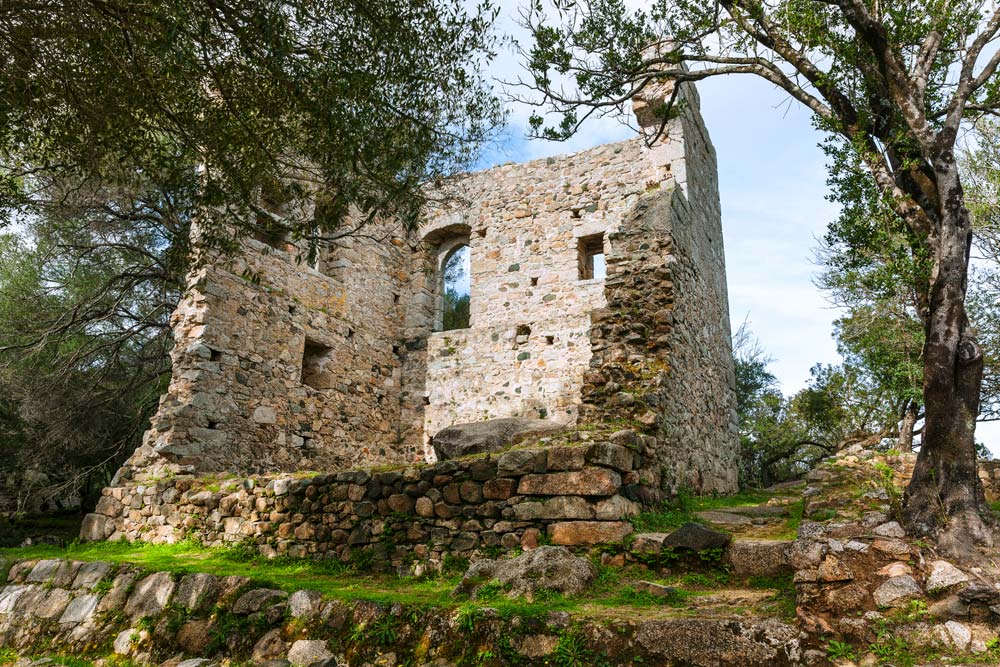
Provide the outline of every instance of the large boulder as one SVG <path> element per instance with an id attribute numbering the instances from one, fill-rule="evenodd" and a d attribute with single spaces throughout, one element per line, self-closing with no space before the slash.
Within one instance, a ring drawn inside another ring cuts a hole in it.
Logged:
<path id="1" fill-rule="evenodd" d="M 700 552 L 710 549 L 723 549 L 730 543 L 731 537 L 726 533 L 712 529 L 700 524 L 692 522 L 687 522 L 667 536 L 661 543 L 661 549 L 684 549 L 696 552 Z"/>
<path id="2" fill-rule="evenodd" d="M 564 430 L 564 425 L 548 420 L 516 417 L 487 420 L 454 425 L 441 430 L 432 439 L 432 445 L 439 460 L 447 460 L 473 454 L 499 451 L 519 443 L 530 437 L 548 435 Z"/>
<path id="3" fill-rule="evenodd" d="M 475 595 L 484 584 L 495 580 L 502 584 L 510 597 L 524 596 L 531 598 L 536 590 L 545 589 L 570 594 L 582 592 L 592 583 L 597 574 L 596 568 L 589 560 L 575 556 L 566 547 L 542 546 L 511 559 L 503 560 L 482 559 L 471 565 L 455 592 Z"/>

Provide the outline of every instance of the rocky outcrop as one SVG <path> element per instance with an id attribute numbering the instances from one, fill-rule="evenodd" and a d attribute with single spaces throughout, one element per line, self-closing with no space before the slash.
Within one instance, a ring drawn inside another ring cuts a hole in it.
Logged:
<path id="1" fill-rule="evenodd" d="M 637 664 L 683 664 L 689 667 L 788 667 L 804 664 L 804 637 L 794 626 L 772 618 L 729 617 L 697 618 L 575 618 L 565 612 L 500 613 L 484 606 L 469 609 L 325 599 L 314 591 L 283 592 L 257 587 L 245 579 L 199 574 L 178 577 L 161 571 L 138 578 L 144 585 L 133 586 L 137 576 L 131 567 L 52 560 L 15 563 L 6 582 L 0 576 L 0 647 L 28 656 L 47 653 L 168 667 L 218 667 L 225 664 L 251 664 L 257 667 L 354 667 L 408 664 L 439 667 L 464 664 L 517 665 L 528 667 L 563 664 L 633 667 Z M 523 557 L 489 567 L 490 575 L 519 588 L 528 580 L 576 592 L 595 575 L 593 565 L 563 549 L 542 547 Z M 106 573 L 95 588 L 69 575 L 85 568 Z M 139 619 L 117 612 L 123 606 L 152 613 Z"/>
<path id="2" fill-rule="evenodd" d="M 474 596 L 482 586 L 495 581 L 501 584 L 509 597 L 532 597 L 538 590 L 549 590 L 567 594 L 581 593 L 590 586 L 597 574 L 595 566 L 588 560 L 574 555 L 566 548 L 554 546 L 541 546 L 516 557 L 504 560 L 483 559 L 471 565 L 456 590 Z"/>
<path id="3" fill-rule="evenodd" d="M 443 429 L 432 437 L 431 443 L 438 460 L 449 460 L 475 454 L 501 451 L 533 437 L 549 435 L 565 430 L 565 426 L 553 421 L 518 417 L 492 419 L 453 425 Z"/>

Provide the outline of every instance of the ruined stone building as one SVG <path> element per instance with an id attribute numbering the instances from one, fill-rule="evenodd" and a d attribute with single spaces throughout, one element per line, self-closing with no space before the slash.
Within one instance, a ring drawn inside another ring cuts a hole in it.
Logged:
<path id="1" fill-rule="evenodd" d="M 227 263 L 202 263 L 189 275 L 187 289 L 174 317 L 173 378 L 141 447 L 119 474 L 117 484 L 173 473 L 335 471 L 367 466 L 412 463 L 434 457 L 429 440 L 445 426 L 500 417 L 527 416 L 583 427 L 608 423 L 656 434 L 664 488 L 684 487 L 705 492 L 735 490 L 737 440 L 725 271 L 715 154 L 700 115 L 696 90 L 686 87 L 682 114 L 669 122 L 665 137 L 649 148 L 641 137 L 559 157 L 505 165 L 459 178 L 447 186 L 458 201 L 429 212 L 416 233 L 386 227 L 330 245 L 312 267 L 295 261 L 294 247 L 247 239 L 242 255 Z M 633 103 L 640 126 L 660 125 L 653 112 L 665 90 Z"/>

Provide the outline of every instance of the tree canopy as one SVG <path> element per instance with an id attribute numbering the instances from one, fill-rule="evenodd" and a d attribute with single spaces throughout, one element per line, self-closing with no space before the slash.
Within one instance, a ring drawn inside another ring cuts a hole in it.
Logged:
<path id="1" fill-rule="evenodd" d="M 93 191 L 125 174 L 146 178 L 166 191 L 184 194 L 179 202 L 211 237 L 280 225 L 295 237 L 312 238 L 343 234 L 345 216 L 351 210 L 359 223 L 383 215 L 413 223 L 426 198 L 422 184 L 465 166 L 502 118 L 501 107 L 481 72 L 491 54 L 494 11 L 487 3 L 469 12 L 460 0 L 176 0 L 14 0 L 0 4 L 0 209 L 9 219 L 46 196 L 45 177 L 81 183 Z"/>

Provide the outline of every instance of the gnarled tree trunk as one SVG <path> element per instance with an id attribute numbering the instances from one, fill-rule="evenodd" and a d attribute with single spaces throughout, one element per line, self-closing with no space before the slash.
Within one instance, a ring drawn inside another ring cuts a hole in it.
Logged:
<path id="1" fill-rule="evenodd" d="M 974 543 L 992 544 L 992 535 L 982 487 L 979 478 L 974 438 L 983 368 L 982 353 L 970 329 L 965 304 L 969 250 L 971 246 L 971 228 L 957 171 L 952 167 L 937 172 L 941 212 L 941 218 L 930 239 L 935 256 L 930 285 L 924 353 L 924 385 L 925 421 L 921 448 L 913 475 L 906 492 L 904 515 L 910 530 L 919 535 L 936 535 L 942 548 L 953 553 L 972 553 Z"/>

